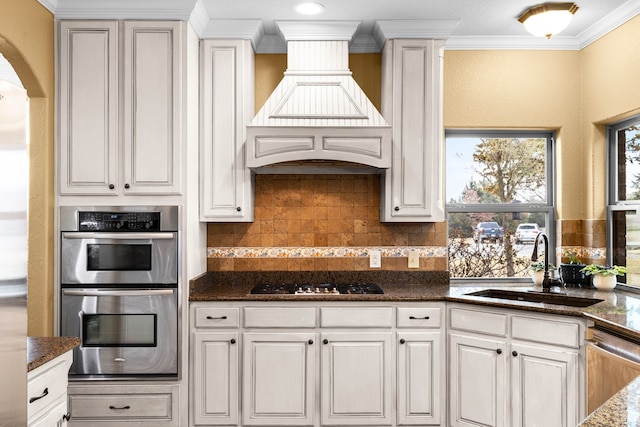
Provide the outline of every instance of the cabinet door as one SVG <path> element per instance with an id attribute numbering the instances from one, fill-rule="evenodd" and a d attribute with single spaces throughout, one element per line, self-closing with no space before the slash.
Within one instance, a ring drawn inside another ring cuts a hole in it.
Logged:
<path id="1" fill-rule="evenodd" d="M 398 355 L 397 364 L 398 372 L 397 409 L 398 425 L 441 425 L 442 407 L 445 400 L 444 389 L 446 368 L 443 355 L 442 336 L 441 332 L 403 332 L 398 334 Z"/>
<path id="2" fill-rule="evenodd" d="M 515 427 L 531 427 L 544 425 L 546 427 L 572 427 L 578 424 L 580 407 L 579 402 L 579 357 L 577 351 L 563 350 L 563 351 L 534 346 L 526 346 L 513 343 L 511 347 L 511 365 L 512 399 L 512 418 L 511 425 Z"/>
<path id="3" fill-rule="evenodd" d="M 200 213 L 202 221 L 253 221 L 253 187 L 251 173 L 245 166 L 245 128 L 253 115 L 254 104 L 253 53 L 249 40 L 204 40 L 202 44 L 201 60 L 202 64 L 202 83 L 201 97 L 202 101 L 201 126 L 202 126 L 200 156 L 201 167 L 200 172 L 201 180 Z"/>
<path id="4" fill-rule="evenodd" d="M 118 55 L 118 28 L 116 22 L 106 21 L 62 21 L 59 25 L 59 170 L 59 190 L 62 195 L 85 194 L 117 194 L 119 190 L 118 173 L 118 84 L 117 77 Z"/>
<path id="5" fill-rule="evenodd" d="M 59 399 L 54 404 L 42 417 L 30 423 L 29 422 L 29 427 L 64 427 L 68 425 L 66 416 L 67 412 L 67 398 L 66 394 Z"/>
<path id="6" fill-rule="evenodd" d="M 391 411 L 393 392 L 391 388 L 394 363 L 392 359 L 392 333 L 323 333 L 321 386 L 322 394 L 322 425 L 392 425 Z"/>
<path id="7" fill-rule="evenodd" d="M 442 182 L 442 154 L 443 150 L 442 105 L 442 55 L 443 40 L 393 40 L 387 42 L 384 49 L 383 114 L 392 125 L 392 167 L 383 174 L 385 192 L 381 214 L 383 221 L 444 221 L 444 210 Z"/>
<path id="8" fill-rule="evenodd" d="M 225 332 L 207 333 L 195 332 L 193 336 L 192 349 L 194 357 L 192 369 L 193 387 L 193 412 L 196 425 L 238 425 L 238 414 L 239 410 L 238 399 L 239 376 L 238 371 L 239 365 L 238 332 Z"/>
<path id="9" fill-rule="evenodd" d="M 182 115 L 181 90 L 182 73 L 181 34 L 181 22 L 124 21 L 124 54 L 122 58 L 124 66 L 123 126 L 124 176 L 123 190 L 125 194 L 179 194 L 181 190 L 181 119 Z"/>
<path id="10" fill-rule="evenodd" d="M 244 367 L 243 372 L 243 425 L 263 425 L 282 426 L 286 425 L 309 426 L 314 425 L 316 358 L 315 333 L 295 333 L 245 333 L 243 340 Z"/>
<path id="11" fill-rule="evenodd" d="M 506 343 L 500 340 L 484 339 L 464 335 L 450 334 L 449 338 L 450 346 L 450 376 L 449 380 L 450 394 L 450 425 L 455 427 L 462 426 L 486 426 L 497 427 L 505 425 L 506 413 L 506 389 L 508 385 L 506 379 Z"/>

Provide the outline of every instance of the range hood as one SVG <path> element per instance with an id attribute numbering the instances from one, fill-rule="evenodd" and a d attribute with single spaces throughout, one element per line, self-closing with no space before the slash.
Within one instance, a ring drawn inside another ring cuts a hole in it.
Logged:
<path id="1" fill-rule="evenodd" d="M 287 43 L 287 69 L 282 80 L 246 129 L 246 144 L 247 166 L 254 169 L 293 163 L 304 169 L 305 161 L 313 160 L 314 168 L 326 161 L 330 166 L 344 163 L 385 170 L 391 166 L 391 128 L 354 80 L 348 67 L 348 44 L 360 22 L 351 21 L 329 22 L 310 22 L 286 21 L 276 22 Z"/>

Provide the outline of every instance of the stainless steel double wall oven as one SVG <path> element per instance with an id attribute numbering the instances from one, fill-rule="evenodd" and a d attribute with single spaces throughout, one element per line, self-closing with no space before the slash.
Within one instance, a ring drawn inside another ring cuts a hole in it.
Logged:
<path id="1" fill-rule="evenodd" d="M 178 331 L 179 209 L 175 206 L 156 206 L 130 207 L 60 207 L 61 246 L 60 251 L 60 334 L 64 336 L 78 336 L 82 342 L 74 351 L 74 361 L 70 371 L 70 380 L 95 379 L 162 378 L 178 377 Z"/>

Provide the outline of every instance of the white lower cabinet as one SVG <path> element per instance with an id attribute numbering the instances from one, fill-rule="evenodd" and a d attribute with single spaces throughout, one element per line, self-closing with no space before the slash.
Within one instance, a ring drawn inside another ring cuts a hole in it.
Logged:
<path id="1" fill-rule="evenodd" d="M 584 366 L 585 355 L 583 343 L 586 324 L 582 319 L 550 315 L 521 313 L 511 310 L 490 309 L 455 305 L 449 307 L 449 402 L 451 426 L 497 426 L 530 427 L 535 426 L 556 427 L 573 427 L 585 416 L 585 387 Z"/>
<path id="2" fill-rule="evenodd" d="M 72 361 L 72 351 L 69 351 L 29 372 L 27 384 L 28 402 L 27 410 L 29 427 L 57 427 L 66 426 L 69 418 L 69 412 L 67 406 L 67 396 L 68 374 Z"/>
<path id="3" fill-rule="evenodd" d="M 312 332 L 259 333 L 247 332 L 244 336 L 242 391 L 243 401 L 243 425 L 259 425 L 282 426 L 286 425 L 313 426 L 314 422 L 315 395 L 316 349 L 316 334 Z"/>
<path id="4" fill-rule="evenodd" d="M 190 425 L 259 426 L 363 426 L 444 425 L 444 380 L 446 371 L 443 342 L 444 306 L 437 303 L 396 306 L 388 303 L 351 304 L 319 302 L 257 303 L 199 303 L 191 303 L 191 406 Z"/>
<path id="5" fill-rule="evenodd" d="M 75 383 L 69 385 L 69 410 L 72 416 L 68 426 L 99 427 L 119 427 L 147 425 L 157 427 L 175 427 L 179 425 L 179 386 L 175 384 L 158 383 L 146 381 L 144 384 L 137 382 L 126 383 L 122 382 L 106 384 L 86 383 Z"/>

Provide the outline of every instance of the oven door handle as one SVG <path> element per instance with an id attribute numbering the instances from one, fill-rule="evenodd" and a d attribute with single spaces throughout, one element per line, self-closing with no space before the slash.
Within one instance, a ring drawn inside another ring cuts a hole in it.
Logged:
<path id="1" fill-rule="evenodd" d="M 119 233 L 97 232 L 63 232 L 61 236 L 65 239 L 103 239 L 126 240 L 145 240 L 174 239 L 175 235 L 174 233 L 166 232 L 154 232 L 140 233 L 136 232 L 132 233 Z"/>
<path id="2" fill-rule="evenodd" d="M 120 296 L 124 297 L 131 296 L 156 296 L 171 295 L 174 293 L 174 289 L 165 289 L 143 290 L 101 290 L 73 289 L 63 289 L 62 291 L 63 295 L 74 296 Z"/>

